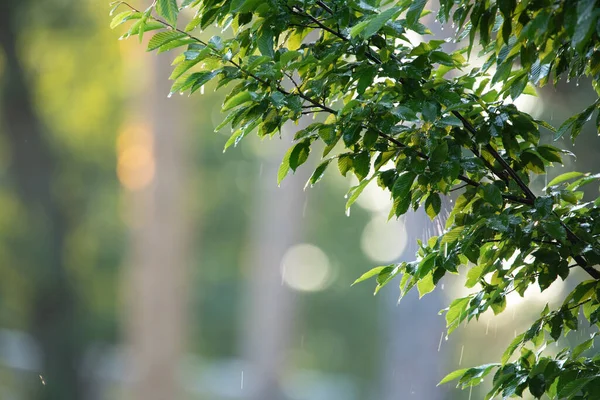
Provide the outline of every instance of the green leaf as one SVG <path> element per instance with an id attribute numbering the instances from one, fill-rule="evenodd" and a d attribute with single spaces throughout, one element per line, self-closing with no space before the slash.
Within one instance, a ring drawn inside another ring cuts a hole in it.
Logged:
<path id="1" fill-rule="evenodd" d="M 226 111 L 245 103 L 252 100 L 252 96 L 250 92 L 246 91 L 237 94 L 229 99 L 223 104 L 222 111 Z"/>
<path id="2" fill-rule="evenodd" d="M 174 69 L 172 73 L 168 79 L 175 80 L 177 79 L 201 61 L 200 59 L 195 59 L 191 60 L 186 60 L 178 64 Z"/>
<path id="3" fill-rule="evenodd" d="M 134 12 L 135 11 L 128 10 L 120 13 L 113 17 L 113 18 L 110 24 L 110 28 L 113 29 L 117 27 L 129 19 L 132 19 L 128 17 L 133 16 Z M 140 14 L 141 17 L 141 13 L 137 13 Z"/>
<path id="4" fill-rule="evenodd" d="M 274 51 L 273 47 L 274 43 L 274 33 L 270 28 L 266 28 L 261 30 L 257 39 L 257 44 L 261 54 L 264 56 L 267 56 L 274 59 Z"/>
<path id="5" fill-rule="evenodd" d="M 465 226 L 456 226 L 449 231 L 443 235 L 440 241 L 440 244 L 452 243 L 459 239 L 462 233 L 462 232 L 465 228 Z"/>
<path id="6" fill-rule="evenodd" d="M 543 396 L 546 389 L 546 380 L 543 374 L 540 373 L 535 375 L 529 379 L 528 383 L 529 389 L 531 393 L 534 397 L 539 398 Z"/>
<path id="7" fill-rule="evenodd" d="M 548 220 L 542 221 L 542 226 L 547 233 L 553 238 L 560 241 L 565 241 L 567 236 L 566 230 L 562 225 L 559 220 L 553 220 Z"/>
<path id="8" fill-rule="evenodd" d="M 178 11 L 179 12 L 176 0 L 157 0 L 155 6 L 157 14 L 165 19 L 171 26 L 175 26 L 177 22 Z"/>
<path id="9" fill-rule="evenodd" d="M 480 186 L 483 199 L 489 203 L 499 208 L 503 206 L 503 199 L 502 194 L 500 190 L 496 185 L 492 184 L 483 184 Z"/>
<path id="10" fill-rule="evenodd" d="M 352 169 L 352 159 L 349 154 L 344 154 L 339 156 L 338 161 L 338 168 L 340 172 L 343 176 L 346 176 L 347 172 Z"/>
<path id="11" fill-rule="evenodd" d="M 278 170 L 277 181 L 278 185 L 280 185 L 283 180 L 287 175 L 290 169 L 290 157 L 294 147 L 290 147 L 286 153 Z"/>
<path id="12" fill-rule="evenodd" d="M 357 154 L 353 157 L 352 165 L 353 165 L 354 172 L 357 177 L 360 181 L 364 179 L 369 173 L 370 169 L 370 156 L 368 152 L 364 151 Z"/>
<path id="13" fill-rule="evenodd" d="M 503 365 L 506 364 L 513 354 L 518 347 L 523 343 L 523 338 L 524 340 L 525 333 L 522 333 L 513 339 L 513 340 L 509 345 L 503 354 L 501 361 Z"/>
<path id="14" fill-rule="evenodd" d="M 380 266 L 372 269 L 366 272 L 353 282 L 351 286 L 364 281 L 378 275 L 386 266 Z"/>
<path id="15" fill-rule="evenodd" d="M 571 357 L 574 359 L 578 358 L 582 353 L 588 350 L 592 347 L 594 343 L 595 337 L 597 333 L 594 333 L 592 338 L 591 338 L 576 346 L 572 351 Z"/>
<path id="16" fill-rule="evenodd" d="M 594 377 L 588 377 L 584 378 L 576 379 L 569 382 L 559 391 L 558 396 L 560 398 L 569 398 L 575 395 L 581 391 Z"/>
<path id="17" fill-rule="evenodd" d="M 463 369 L 455 370 L 444 377 L 437 385 L 438 386 L 452 381 L 457 379 L 463 375 L 470 368 L 465 368 Z"/>
<path id="18" fill-rule="evenodd" d="M 397 274 L 401 272 L 400 265 L 396 265 L 392 264 L 384 268 L 378 275 L 376 279 L 377 281 L 377 285 L 375 289 L 374 295 L 376 295 L 379 291 L 382 288 L 390 282 Z"/>
<path id="19" fill-rule="evenodd" d="M 424 8 L 428 0 L 412 0 L 409 9 L 406 15 L 406 20 L 409 27 L 416 24 L 420 18 Z"/>
<path id="20" fill-rule="evenodd" d="M 400 7 L 393 7 L 375 15 L 369 19 L 365 26 L 360 30 L 360 35 L 364 38 L 368 38 L 372 36 L 378 32 L 388 21 L 394 18 L 400 13 L 401 9 Z"/>
<path id="21" fill-rule="evenodd" d="M 364 180 L 358 185 L 351 188 L 349 192 L 349 197 L 346 203 L 346 211 L 350 208 L 352 204 L 356 201 L 362 192 L 371 181 L 373 177 L 367 180 Z"/>
<path id="22" fill-rule="evenodd" d="M 364 20 L 353 26 L 350 30 L 350 36 L 353 38 L 357 37 L 366 27 L 369 24 L 370 20 Z"/>
<path id="23" fill-rule="evenodd" d="M 514 81 L 512 83 L 510 87 L 510 95 L 513 100 L 517 99 L 521 94 L 525 88 L 528 82 L 528 79 L 526 74 L 522 74 L 521 76 Z"/>
<path id="24" fill-rule="evenodd" d="M 579 115 L 578 114 L 572 116 L 565 121 L 559 128 L 556 132 L 554 136 L 555 141 L 561 138 L 568 130 L 572 128 L 576 121 Z"/>
<path id="25" fill-rule="evenodd" d="M 478 283 L 482 273 L 484 270 L 485 266 L 483 265 L 477 265 L 470 269 L 467 274 L 467 279 L 465 283 L 465 287 L 468 288 L 472 288 Z"/>
<path id="26" fill-rule="evenodd" d="M 294 146 L 292 151 L 290 155 L 289 162 L 290 168 L 295 172 L 298 167 L 303 164 L 307 160 L 310 153 L 310 142 L 305 140 L 298 143 Z"/>
<path id="27" fill-rule="evenodd" d="M 147 51 L 151 51 L 157 49 L 163 45 L 170 42 L 181 38 L 186 36 L 184 34 L 176 31 L 164 31 L 156 34 L 151 38 L 148 44 Z"/>
<path id="28" fill-rule="evenodd" d="M 575 31 L 573 34 L 571 41 L 571 45 L 579 52 L 583 51 L 592 34 L 594 26 L 593 22 L 595 21 L 599 11 L 596 8 L 596 0 L 579 0 L 577 3 L 577 22 L 575 26 Z"/>
<path id="29" fill-rule="evenodd" d="M 427 215 L 433 220 L 439 213 L 441 208 L 441 199 L 439 195 L 439 194 L 434 192 L 429 195 L 425 203 L 425 207 Z"/>
<path id="30" fill-rule="evenodd" d="M 583 176 L 586 174 L 579 172 L 574 171 L 565 173 L 559 175 L 551 180 L 548 184 L 547 187 L 555 186 L 566 181 Z"/>
<path id="31" fill-rule="evenodd" d="M 415 173 L 409 171 L 405 171 L 398 176 L 396 180 L 392 189 L 392 194 L 393 198 L 406 198 L 409 194 L 413 183 L 416 177 Z"/>
<path id="32" fill-rule="evenodd" d="M 422 298 L 425 294 L 429 293 L 435 289 L 435 286 L 433 278 L 433 272 L 431 272 L 417 282 L 417 286 L 419 294 L 419 297 Z"/>
<path id="33" fill-rule="evenodd" d="M 472 297 L 468 296 L 466 297 L 453 300 L 448 309 L 446 313 L 445 317 L 447 324 L 449 334 L 455 329 L 466 316 L 466 310 Z"/>
<path id="34" fill-rule="evenodd" d="M 319 164 L 307 182 L 306 186 L 305 187 L 309 185 L 309 183 L 311 187 L 315 185 L 316 183 L 320 181 L 323 176 L 325 171 L 329 165 L 331 161 L 331 159 L 327 159 Z"/>

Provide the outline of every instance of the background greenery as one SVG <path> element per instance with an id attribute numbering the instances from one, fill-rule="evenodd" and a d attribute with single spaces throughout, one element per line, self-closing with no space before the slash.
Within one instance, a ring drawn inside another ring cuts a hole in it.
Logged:
<path id="1" fill-rule="evenodd" d="M 13 54 L 3 45 L 0 55 L 0 68 L 3 115 L 0 126 L 0 395 L 7 399 L 59 398 L 63 399 L 126 398 L 126 368 L 119 357 L 124 354 L 122 321 L 128 317 L 124 302 L 123 270 L 128 269 L 129 239 L 127 198 L 131 191 L 122 185 L 117 174 L 118 138 L 130 126 L 129 109 L 144 96 L 144 87 L 136 87 L 126 65 L 147 63 L 157 55 L 136 51 L 137 43 L 117 42 L 118 33 L 107 30 L 109 6 L 100 0 L 38 2 L 2 2 L 2 37 L 12 39 L 16 50 Z M 449 301 L 443 295 L 410 303 L 410 307 L 429 307 L 429 311 L 411 312 L 408 302 L 395 309 L 393 296 L 373 298 L 370 286 L 350 287 L 350 282 L 378 261 L 369 259 L 360 248 L 365 226 L 379 214 L 364 207 L 353 207 L 351 219 L 344 214 L 344 196 L 350 184 L 331 172 L 318 187 L 308 189 L 301 241 L 320 247 L 329 259 L 335 273 L 327 288 L 314 292 L 293 292 L 296 308 L 287 364 L 290 372 L 309 370 L 333 385 L 331 391 L 309 391 L 288 397 L 317 400 L 325 392 L 332 398 L 385 398 L 383 379 L 390 370 L 385 358 L 395 338 L 389 332 L 388 319 L 403 318 L 406 350 L 416 347 L 424 353 L 436 353 L 441 344 L 436 370 L 421 371 L 437 380 L 453 368 L 496 360 L 514 333 L 524 328 L 530 311 L 539 312 L 525 303 L 510 305 L 505 319 L 486 326 L 486 321 L 459 331 L 448 341 L 442 340 L 444 321 L 422 322 L 431 309 L 443 309 Z M 244 296 L 252 271 L 247 262 L 254 232 L 253 218 L 263 181 L 276 186 L 276 176 L 261 174 L 265 162 L 282 157 L 282 149 L 273 142 L 258 143 L 257 137 L 244 141 L 237 149 L 221 154 L 227 136 L 212 131 L 222 118 L 218 112 L 223 98 L 211 90 L 185 100 L 190 111 L 188 152 L 192 161 L 187 195 L 190 206 L 187 215 L 193 229 L 192 260 L 190 264 L 190 320 L 187 351 L 194 356 L 184 369 L 202 387 L 203 376 L 225 361 L 242 359 L 244 335 Z M 595 96 L 587 84 L 570 83 L 542 89 L 544 103 L 535 103 L 540 116 L 557 124 L 590 103 Z M 7 126 L 7 116 L 24 108 L 12 108 L 21 98 L 30 103 L 52 169 L 38 165 L 35 151 L 18 153 L 16 142 L 29 136 Z M 576 145 L 578 171 L 597 169 L 598 139 L 592 132 L 583 132 Z M 189 398 L 218 399 L 220 395 L 182 380 Z M 438 392 L 439 398 L 460 399 L 470 395 L 445 387 Z M 237 371 L 234 375 L 220 374 L 220 383 L 237 387 L 240 383 Z M 40 179 L 26 188 L 22 183 L 23 170 Z M 400 368 L 409 368 L 414 359 L 395 360 Z M 22 74 L 24 86 L 15 90 L 15 73 Z M 434 340 L 420 341 L 425 331 L 433 331 Z M 317 381 L 308 379 L 301 387 L 318 387 Z M 40 193 L 51 193 L 47 205 Z M 225 398 L 243 398 L 241 391 Z M 40 353 L 51 355 L 45 364 Z M 572 150 L 569 142 L 559 142 Z M 483 397 L 474 391 L 473 398 Z M 31 159 L 17 158 L 29 154 Z"/>

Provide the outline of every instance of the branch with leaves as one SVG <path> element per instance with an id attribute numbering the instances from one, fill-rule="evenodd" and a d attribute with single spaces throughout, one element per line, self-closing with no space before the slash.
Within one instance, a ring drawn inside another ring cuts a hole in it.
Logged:
<path id="1" fill-rule="evenodd" d="M 354 174 L 360 183 L 350 189 L 346 208 L 350 208 L 368 184 L 375 183 L 390 193 L 393 203 L 389 217 L 398 217 L 421 206 L 433 220 L 441 212 L 442 196 L 459 193 L 442 234 L 421 242 L 414 261 L 373 268 L 356 281 L 376 278 L 376 293 L 394 278 L 400 278 L 401 297 L 416 286 L 421 296 L 432 291 L 445 275 L 466 271 L 465 286 L 474 290 L 469 296 L 454 300 L 446 310 L 448 332 L 491 309 L 496 315 L 506 308 L 506 296 L 513 291 L 523 296 L 528 287 L 537 284 L 543 291 L 558 279 L 566 280 L 575 265 L 594 279 L 579 284 L 557 311 L 546 308 L 530 329 L 511 343 L 501 363 L 456 371 L 442 381 L 458 379 L 461 387 L 476 385 L 495 369 L 494 386 L 488 397 L 521 395 L 526 389 L 537 398 L 545 393 L 553 398 L 597 398 L 599 360 L 580 356 L 593 343 L 593 339 L 551 357 L 543 354 L 544 345 L 579 327 L 576 318 L 580 309 L 591 324 L 600 324 L 600 272 L 594 267 L 600 263 L 600 200 L 584 201 L 584 186 L 597 185 L 600 176 L 570 171 L 552 180 L 541 194 L 530 189 L 531 176 L 543 174 L 570 152 L 540 142 L 542 135 L 552 135 L 556 141 L 568 133 L 574 141 L 600 104 L 600 99 L 556 129 L 519 110 L 511 101 L 524 94 L 535 95 L 535 88 L 565 77 L 572 79 L 588 76 L 596 93 L 600 93 L 599 5 L 595 0 L 543 2 L 441 0 L 437 21 L 457 25 L 456 41 L 461 49 L 451 52 L 444 51 L 445 41 L 432 39 L 414 45 L 406 36 L 411 31 L 427 37 L 430 32 L 421 21 L 427 13 L 425 0 L 370 0 L 183 0 L 158 0 L 143 12 L 124 2 L 115 2 L 113 11 L 122 6 L 128 8 L 113 17 L 112 28 L 129 23 L 124 38 L 158 30 L 148 42 L 148 50 L 179 52 L 174 61 L 172 93 L 194 91 L 214 81 L 215 88 L 230 87 L 222 108 L 229 113 L 217 129 L 230 125 L 234 131 L 224 148 L 236 145 L 252 131 L 262 137 L 280 135 L 282 125 L 312 116 L 315 122 L 297 132 L 278 172 L 279 181 L 306 162 L 318 141 L 325 144 L 320 163 L 306 184 L 315 185 L 330 165 L 336 164 L 342 175 Z M 228 34 L 203 40 L 196 35 L 215 23 Z M 476 46 L 486 61 L 481 67 L 470 68 L 466 59 Z M 186 7 L 194 12 L 187 24 L 180 29 L 180 11 Z M 522 356 L 511 362 L 518 347 Z"/>

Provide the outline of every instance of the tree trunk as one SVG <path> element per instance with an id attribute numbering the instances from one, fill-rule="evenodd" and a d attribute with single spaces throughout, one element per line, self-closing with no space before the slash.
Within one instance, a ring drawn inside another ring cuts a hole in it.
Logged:
<path id="1" fill-rule="evenodd" d="M 286 398 L 281 387 L 281 378 L 285 368 L 285 360 L 291 336 L 294 317 L 294 302 L 292 290 L 283 284 L 281 262 L 286 251 L 301 239 L 302 211 L 306 196 L 303 188 L 306 178 L 307 167 L 297 175 L 290 175 L 278 188 L 276 182 L 277 173 L 283 154 L 288 146 L 284 139 L 279 147 L 279 155 L 264 162 L 256 203 L 256 213 L 251 229 L 253 254 L 248 269 L 249 285 L 246 304 L 245 323 L 244 352 L 249 363 L 245 376 L 244 398 L 254 400 L 281 400 Z"/>
<path id="2" fill-rule="evenodd" d="M 21 258 L 27 266 L 34 295 L 31 328 L 42 350 L 42 364 L 40 374 L 44 377 L 45 385 L 35 376 L 35 382 L 39 399 L 57 399 L 66 400 L 82 398 L 82 381 L 78 371 L 81 353 L 80 343 L 82 324 L 77 319 L 76 313 L 77 299 L 64 267 L 62 255 L 67 226 L 67 221 L 60 203 L 53 194 L 52 186 L 56 179 L 57 163 L 44 132 L 44 128 L 34 107 L 26 76 L 19 58 L 17 46 L 17 15 L 22 3 L 15 1 L 0 1 L 0 45 L 4 53 L 2 90 L 0 94 L 2 123 L 11 153 L 10 175 L 28 214 L 28 221 L 33 221 L 34 225 L 29 227 L 27 245 L 29 249 Z"/>
<path id="3" fill-rule="evenodd" d="M 120 171 L 120 177 L 125 187 L 130 189 L 128 211 L 131 227 L 131 253 L 125 293 L 128 305 L 124 316 L 130 352 L 129 366 L 133 379 L 130 398 L 142 400 L 184 399 L 177 370 L 184 352 L 185 335 L 187 322 L 188 291 L 187 280 L 189 229 L 185 213 L 185 205 L 187 168 L 185 138 L 189 134 L 182 123 L 184 112 L 181 108 L 181 100 L 177 98 L 168 99 L 170 66 L 166 57 L 159 57 L 156 61 L 144 67 L 149 76 L 142 101 L 135 101 L 144 107 L 137 113 L 145 123 L 136 125 L 140 131 L 122 139 L 120 152 L 122 158 L 127 150 L 138 149 L 141 164 L 132 171 Z M 151 155 L 145 158 L 144 150 Z"/>

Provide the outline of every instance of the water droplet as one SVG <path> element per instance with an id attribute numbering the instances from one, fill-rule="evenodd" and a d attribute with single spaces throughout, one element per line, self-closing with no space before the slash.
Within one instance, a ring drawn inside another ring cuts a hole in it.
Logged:
<path id="1" fill-rule="evenodd" d="M 459 367 L 462 363 L 463 356 L 464 350 L 464 345 L 461 346 L 461 351 L 459 361 L 459 365 L 458 363 Z"/>
<path id="2" fill-rule="evenodd" d="M 485 336 L 486 335 L 488 335 L 490 322 L 491 322 L 491 319 L 488 319 L 486 326 Z"/>
<path id="3" fill-rule="evenodd" d="M 348 208 L 345 213 L 348 218 L 350 215 L 350 208 Z"/>
<path id="4" fill-rule="evenodd" d="M 43 385 L 44 385 L 45 387 L 46 383 L 43 376 L 42 376 L 40 373 L 39 378 L 42 384 Z"/>
<path id="5" fill-rule="evenodd" d="M 241 374 L 241 388 L 243 391 L 244 383 L 244 372 L 242 369 Z"/>
<path id="6" fill-rule="evenodd" d="M 440 352 L 441 348 L 442 340 L 443 342 L 444 333 L 442 330 L 438 346 L 438 352 Z"/>
<path id="7" fill-rule="evenodd" d="M 200 93 L 202 96 L 205 92 L 205 87 L 203 84 L 200 89 Z"/>
<path id="8" fill-rule="evenodd" d="M 167 98 L 171 98 L 173 94 L 173 92 L 172 92 L 168 94 L 167 97 Z"/>

